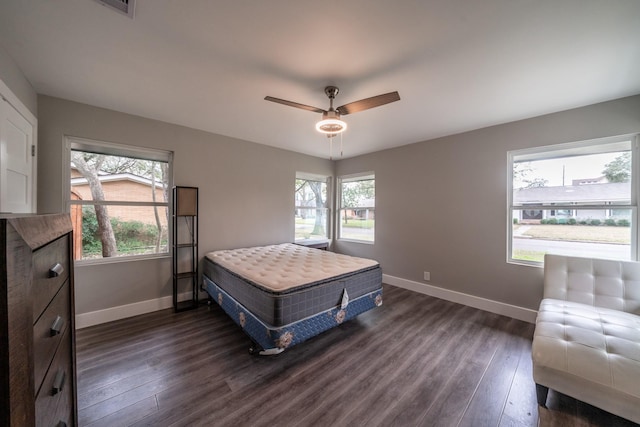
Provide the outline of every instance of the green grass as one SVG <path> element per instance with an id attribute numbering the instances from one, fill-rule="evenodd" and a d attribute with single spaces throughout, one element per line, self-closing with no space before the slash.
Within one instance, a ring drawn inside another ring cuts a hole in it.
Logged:
<path id="1" fill-rule="evenodd" d="M 544 258 L 545 252 L 534 251 L 522 250 L 513 250 L 513 259 L 528 261 L 543 262 Z"/>
<path id="2" fill-rule="evenodd" d="M 302 225 L 313 225 L 315 222 L 315 218 L 307 218 L 305 219 L 297 217 L 295 219 L 295 224 Z"/>
<path id="3" fill-rule="evenodd" d="M 544 225 L 534 224 L 532 225 L 514 225 L 514 234 L 517 235 L 517 231 L 523 227 L 528 227 L 520 235 L 532 238 L 553 240 L 560 241 L 573 241 L 584 242 L 607 243 L 630 244 L 630 239 L 631 235 L 629 227 L 596 226 L 578 225 Z"/>
<path id="4" fill-rule="evenodd" d="M 344 228 L 353 228 L 370 229 L 374 227 L 375 220 L 366 220 L 354 219 L 350 219 L 345 222 L 344 220 L 341 220 L 342 226 Z"/>
<path id="5" fill-rule="evenodd" d="M 321 231 L 320 234 L 314 234 L 313 232 L 315 229 L 315 223 L 316 219 L 312 217 L 304 219 L 297 217 L 295 219 L 295 239 L 327 239 L 326 233 L 323 226 L 319 231 Z"/>

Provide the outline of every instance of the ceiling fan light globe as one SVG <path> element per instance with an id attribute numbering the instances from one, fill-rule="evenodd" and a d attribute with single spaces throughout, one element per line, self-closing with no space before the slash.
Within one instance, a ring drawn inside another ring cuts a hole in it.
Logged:
<path id="1" fill-rule="evenodd" d="M 328 118 L 320 121 L 316 123 L 316 130 L 321 133 L 328 134 L 337 134 L 343 132 L 347 129 L 347 123 L 339 119 L 332 118 Z"/>

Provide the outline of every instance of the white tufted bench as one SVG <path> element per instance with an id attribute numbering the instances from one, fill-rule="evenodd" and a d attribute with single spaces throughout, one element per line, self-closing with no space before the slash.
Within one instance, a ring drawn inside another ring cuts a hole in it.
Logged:
<path id="1" fill-rule="evenodd" d="M 545 407 L 548 390 L 550 388 L 640 424 L 640 262 L 606 260 L 552 255 L 546 255 L 544 266 L 544 296 L 538 312 L 532 348 L 533 372 L 539 404 Z"/>

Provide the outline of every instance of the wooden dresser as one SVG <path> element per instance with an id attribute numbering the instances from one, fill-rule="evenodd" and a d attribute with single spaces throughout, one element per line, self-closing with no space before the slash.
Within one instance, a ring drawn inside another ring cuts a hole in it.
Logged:
<path id="1" fill-rule="evenodd" d="M 1 261 L 0 318 L 0 426 L 45 426 L 60 427 L 77 425 L 75 355 L 74 296 L 72 245 L 72 226 L 68 213 L 54 215 L 0 216 L 0 257 Z"/>

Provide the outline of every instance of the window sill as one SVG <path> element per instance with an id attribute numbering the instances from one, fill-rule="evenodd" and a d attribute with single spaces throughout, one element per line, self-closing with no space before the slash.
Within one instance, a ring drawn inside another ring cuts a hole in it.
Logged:
<path id="1" fill-rule="evenodd" d="M 372 245 L 376 244 L 375 243 L 375 241 L 358 240 L 354 239 L 349 239 L 342 238 L 338 239 L 339 242 L 356 243 Z"/>
<path id="2" fill-rule="evenodd" d="M 507 259 L 507 263 L 509 264 L 522 266 L 533 267 L 543 268 L 544 267 L 544 263 L 543 262 L 533 261 L 529 261 L 514 259 Z"/>
<path id="3" fill-rule="evenodd" d="M 330 244 L 329 240 L 323 239 L 312 240 L 310 239 L 308 240 L 302 239 L 294 242 L 295 244 L 311 248 L 322 249 L 327 250 Z"/>
<path id="4" fill-rule="evenodd" d="M 119 263 L 128 262 L 134 262 L 151 260 L 158 259 L 171 259 L 170 253 L 164 253 L 162 254 L 131 256 L 114 257 L 94 259 L 78 260 L 74 260 L 74 267 L 80 267 Z"/>

